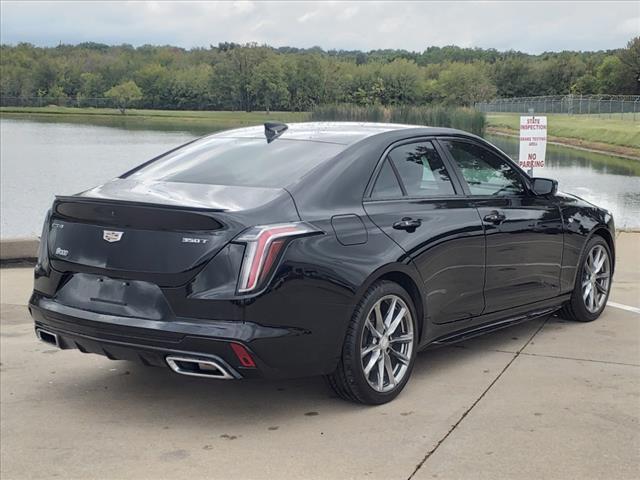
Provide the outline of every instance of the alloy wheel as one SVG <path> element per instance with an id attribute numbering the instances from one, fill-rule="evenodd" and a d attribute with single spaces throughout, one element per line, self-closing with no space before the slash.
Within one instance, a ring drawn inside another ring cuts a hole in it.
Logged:
<path id="1" fill-rule="evenodd" d="M 611 272 L 609 255 L 603 245 L 595 245 L 588 254 L 586 260 L 582 278 L 582 296 L 586 308 L 590 313 L 594 313 L 600 310 L 606 301 L 610 285 Z"/>
<path id="2" fill-rule="evenodd" d="M 362 334 L 361 343 L 361 359 L 363 371 L 366 379 L 370 386 L 378 392 L 389 392 L 402 382 L 408 371 L 414 347 L 414 330 L 411 312 L 406 303 L 398 295 L 387 295 L 378 300 L 368 313 Z"/>

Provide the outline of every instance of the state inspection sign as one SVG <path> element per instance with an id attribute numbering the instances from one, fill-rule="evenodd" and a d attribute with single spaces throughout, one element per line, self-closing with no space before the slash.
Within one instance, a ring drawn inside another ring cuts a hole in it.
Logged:
<path id="1" fill-rule="evenodd" d="M 545 160 L 547 136 L 547 116 L 520 116 L 520 137 L 519 164 L 522 169 L 540 168 L 545 166 Z"/>

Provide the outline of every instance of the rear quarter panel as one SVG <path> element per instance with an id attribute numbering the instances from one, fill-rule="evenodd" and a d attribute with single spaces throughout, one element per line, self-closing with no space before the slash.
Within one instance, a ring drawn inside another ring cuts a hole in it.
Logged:
<path id="1" fill-rule="evenodd" d="M 288 246 L 283 259 L 269 285 L 268 290 L 247 301 L 245 305 L 245 321 L 267 326 L 284 327 L 296 332 L 295 339 L 286 337 L 262 342 L 253 342 L 252 346 L 258 355 L 275 359 L 283 364 L 270 365 L 275 368 L 308 373 L 329 373 L 334 370 L 340 357 L 345 334 L 355 306 L 372 277 L 372 273 L 402 260 L 404 252 L 382 232 L 364 215 L 359 215 L 367 232 L 367 242 L 344 246 L 337 238 L 329 218 L 311 222 L 325 234 L 297 239 Z M 277 355 L 277 350 L 287 351 L 287 355 Z M 296 359 L 296 365 L 290 365 L 291 357 Z"/>

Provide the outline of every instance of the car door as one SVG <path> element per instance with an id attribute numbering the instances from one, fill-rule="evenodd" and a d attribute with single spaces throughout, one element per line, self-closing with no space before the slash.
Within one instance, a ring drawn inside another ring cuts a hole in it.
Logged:
<path id="1" fill-rule="evenodd" d="M 559 207 L 552 198 L 535 195 L 529 187 L 526 177 L 510 160 L 495 150 L 472 140 L 450 138 L 438 140 L 452 162 L 469 198 L 474 203 L 485 226 L 486 240 L 485 314 L 550 298 L 559 295 L 563 244 L 562 221 Z"/>
<path id="2" fill-rule="evenodd" d="M 399 245 L 414 262 L 422 276 L 427 318 L 434 323 L 445 323 L 469 318 L 481 313 L 484 307 L 483 287 L 484 281 L 484 260 L 485 242 L 482 223 L 474 206 L 463 194 L 462 187 L 452 174 L 432 140 L 422 139 L 401 142 L 388 149 L 378 166 L 376 173 L 364 199 L 364 207 L 371 220 Z"/>

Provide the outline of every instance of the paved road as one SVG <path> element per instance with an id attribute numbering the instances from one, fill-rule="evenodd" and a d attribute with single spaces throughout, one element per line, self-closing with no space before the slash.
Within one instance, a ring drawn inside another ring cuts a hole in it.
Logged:
<path id="1" fill-rule="evenodd" d="M 373 408 L 346 403 L 333 397 L 320 378 L 285 381 L 217 382 L 178 376 L 170 372 L 71 351 L 59 351 L 36 341 L 25 306 L 31 285 L 30 269 L 1 269 L 0 371 L 1 429 L 0 475 L 4 479 L 43 478 L 215 478 L 226 479 L 265 478 L 456 479 L 545 478 L 608 479 L 639 478 L 640 470 L 640 313 L 609 306 L 599 321 L 589 324 L 569 323 L 555 317 L 515 327 L 452 347 L 420 353 L 411 381 L 401 396 L 390 404 Z M 621 234 L 618 239 L 619 254 L 612 303 L 640 309 L 640 235 Z"/>

